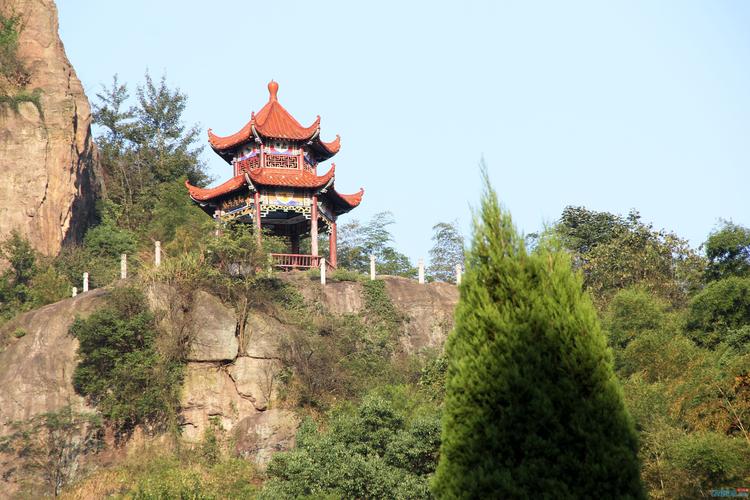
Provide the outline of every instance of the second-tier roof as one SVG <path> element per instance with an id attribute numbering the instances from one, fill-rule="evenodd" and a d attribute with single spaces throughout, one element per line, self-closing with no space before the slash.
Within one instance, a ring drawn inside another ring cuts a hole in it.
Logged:
<path id="1" fill-rule="evenodd" d="M 214 150 L 228 162 L 232 159 L 234 150 L 241 145 L 257 138 L 261 140 L 268 139 L 276 139 L 298 141 L 304 141 L 309 144 L 313 153 L 319 162 L 330 158 L 340 150 L 340 138 L 337 134 L 335 141 L 323 142 L 320 138 L 320 116 L 308 127 L 303 126 L 280 104 L 277 97 L 279 84 L 272 80 L 268 85 L 269 99 L 265 106 L 257 113 L 252 113 L 250 121 L 239 131 L 229 136 L 222 137 L 215 135 L 210 128 L 208 134 L 209 142 Z"/>

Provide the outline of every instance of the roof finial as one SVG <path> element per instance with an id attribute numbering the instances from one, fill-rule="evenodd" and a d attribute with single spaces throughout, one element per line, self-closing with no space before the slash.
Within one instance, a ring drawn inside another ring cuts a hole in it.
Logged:
<path id="1" fill-rule="evenodd" d="M 269 100 L 272 101 L 277 101 L 277 94 L 279 86 L 278 83 L 273 80 L 271 80 L 268 85 L 269 95 L 270 93 Z"/>

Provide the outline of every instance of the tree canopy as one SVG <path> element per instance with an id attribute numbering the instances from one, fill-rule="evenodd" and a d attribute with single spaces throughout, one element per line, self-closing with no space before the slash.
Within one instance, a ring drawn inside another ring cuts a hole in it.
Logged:
<path id="1" fill-rule="evenodd" d="M 641 498 L 645 496 L 640 480 L 635 428 L 623 402 L 621 389 L 613 371 L 612 358 L 588 295 L 582 290 L 580 278 L 572 272 L 568 255 L 543 242 L 533 253 L 528 253 L 507 212 L 503 211 L 485 175 L 485 190 L 474 228 L 473 244 L 467 255 L 467 268 L 456 313 L 456 325 L 446 344 L 448 364 L 440 459 L 432 491 L 440 498 L 520 498 L 536 496 L 562 498 Z"/>

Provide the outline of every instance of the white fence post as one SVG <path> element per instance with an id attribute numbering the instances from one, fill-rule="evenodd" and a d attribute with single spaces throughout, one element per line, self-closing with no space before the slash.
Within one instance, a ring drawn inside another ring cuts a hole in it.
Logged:
<path id="1" fill-rule="evenodd" d="M 370 280 L 375 280 L 375 257 L 374 255 L 370 255 Z"/>
<path id="2" fill-rule="evenodd" d="M 462 274 L 462 268 L 461 264 L 456 264 L 455 268 L 456 278 L 456 284 L 459 285 L 461 284 Z"/>
<path id="3" fill-rule="evenodd" d="M 326 262 L 324 257 L 320 257 L 320 280 L 322 285 L 326 285 Z"/>
<path id="4" fill-rule="evenodd" d="M 78 293 L 78 288 L 76 287 L 72 287 L 72 297 L 76 297 Z"/>
<path id="5" fill-rule="evenodd" d="M 425 277 L 424 260 L 420 258 L 418 262 L 418 280 L 419 284 L 424 284 L 425 282 Z"/>
<path id="6" fill-rule="evenodd" d="M 156 240 L 155 245 L 155 267 L 159 267 L 161 263 L 161 242 Z"/>
<path id="7" fill-rule="evenodd" d="M 120 278 L 124 280 L 125 279 L 127 278 L 127 254 L 123 253 L 122 255 L 121 253 L 120 272 Z"/>
<path id="8" fill-rule="evenodd" d="M 84 293 L 88 291 L 89 289 L 89 276 L 88 272 L 84 272 L 83 275 L 83 290 L 82 290 Z"/>

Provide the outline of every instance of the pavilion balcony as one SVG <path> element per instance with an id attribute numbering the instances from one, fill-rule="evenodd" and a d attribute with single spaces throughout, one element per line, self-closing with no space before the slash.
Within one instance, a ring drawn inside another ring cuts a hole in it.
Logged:
<path id="1" fill-rule="evenodd" d="M 286 254 L 272 253 L 270 255 L 272 259 L 272 265 L 277 268 L 285 270 L 320 268 L 320 262 L 321 256 L 298 254 Z M 330 264 L 330 262 L 326 261 L 327 270 L 332 271 L 336 268 Z"/>

